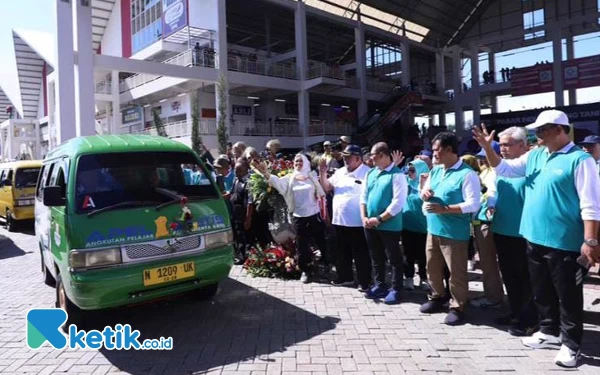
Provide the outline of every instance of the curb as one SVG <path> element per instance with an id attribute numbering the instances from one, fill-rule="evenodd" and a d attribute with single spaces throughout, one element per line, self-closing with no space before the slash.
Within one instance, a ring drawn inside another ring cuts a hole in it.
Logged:
<path id="1" fill-rule="evenodd" d="M 10 239 L 9 238 L 3 235 L 0 235 L 0 242 L 6 241 Z"/>

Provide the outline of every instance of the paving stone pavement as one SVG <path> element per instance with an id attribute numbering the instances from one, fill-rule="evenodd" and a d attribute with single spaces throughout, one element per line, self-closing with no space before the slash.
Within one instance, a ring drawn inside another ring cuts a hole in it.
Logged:
<path id="1" fill-rule="evenodd" d="M 467 312 L 470 323 L 459 327 L 449 327 L 443 324 L 444 314 L 424 315 L 417 310 L 426 297 L 422 292 L 406 293 L 406 302 L 394 307 L 365 300 L 357 290 L 316 283 L 304 285 L 299 282 L 252 278 L 236 266 L 212 302 L 199 302 L 188 296 L 172 301 L 104 312 L 96 316 L 91 328 L 101 329 L 106 325 L 129 323 L 142 332 L 142 338 L 174 337 L 174 349 L 170 351 L 55 350 L 46 345 L 38 350 L 28 350 L 25 341 L 25 315 L 29 308 L 54 307 L 55 291 L 41 282 L 40 260 L 32 230 L 10 235 L 0 228 L 0 236 L 5 235 L 8 239 L 0 242 L 0 373 L 29 374 L 102 374 L 114 373 L 147 374 L 219 374 L 223 375 L 320 374 L 477 374 L 492 373 L 545 374 L 565 371 L 553 364 L 556 351 L 528 349 L 502 329 L 491 324 L 493 318 L 502 314 L 503 310 Z M 585 292 L 586 314 L 582 364 L 574 371 L 583 374 L 599 374 L 600 367 L 600 289 L 587 288 Z M 476 278 L 469 284 L 474 295 L 481 291 L 481 283 Z"/>

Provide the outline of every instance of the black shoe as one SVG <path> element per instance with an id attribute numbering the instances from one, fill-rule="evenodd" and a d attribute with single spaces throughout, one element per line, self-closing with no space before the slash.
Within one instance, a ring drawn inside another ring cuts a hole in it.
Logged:
<path id="1" fill-rule="evenodd" d="M 515 324 L 514 324 L 508 329 L 508 333 L 513 336 L 520 337 L 530 336 L 534 333 L 540 328 L 537 324 L 527 324 L 517 323 Z"/>
<path id="2" fill-rule="evenodd" d="M 425 313 L 429 314 L 436 313 L 444 311 L 444 303 L 443 299 L 433 299 L 421 305 L 420 309 L 419 309 L 421 313 Z"/>
<path id="3" fill-rule="evenodd" d="M 459 325 L 464 323 L 464 313 L 456 309 L 452 308 L 451 307 L 448 314 L 445 319 L 445 324 L 452 326 L 454 326 Z"/>
<path id="4" fill-rule="evenodd" d="M 236 257 L 234 260 L 234 264 L 237 265 L 243 265 L 245 262 L 245 258 L 241 257 Z"/>
<path id="5" fill-rule="evenodd" d="M 359 292 L 364 293 L 368 292 L 371 288 L 369 285 L 360 285 L 358 289 Z"/>
<path id="6" fill-rule="evenodd" d="M 341 280 L 334 280 L 330 283 L 334 286 L 353 287 L 355 286 L 354 280 L 345 281 Z"/>
<path id="7" fill-rule="evenodd" d="M 514 325 L 518 323 L 518 321 L 513 314 L 507 314 L 509 315 L 502 316 L 494 319 L 495 324 L 501 325 L 504 326 L 510 325 Z"/>

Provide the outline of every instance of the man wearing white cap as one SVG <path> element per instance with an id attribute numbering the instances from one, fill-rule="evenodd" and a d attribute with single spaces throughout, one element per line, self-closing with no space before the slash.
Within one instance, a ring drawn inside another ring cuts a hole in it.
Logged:
<path id="1" fill-rule="evenodd" d="M 525 198 L 519 233 L 527 240 L 527 251 L 532 287 L 540 317 L 540 331 L 522 340 L 524 345 L 534 348 L 555 348 L 560 350 L 555 359 L 556 364 L 565 367 L 576 367 L 583 333 L 583 277 L 586 270 L 579 264 L 586 263 L 593 265 L 600 260 L 600 249 L 597 238 L 600 221 L 600 179 L 593 158 L 572 143 L 568 135 L 570 126 L 566 114 L 557 110 L 542 111 L 534 123 L 527 126 L 528 130 L 534 130 L 541 146 L 513 160 L 503 160 L 492 150 L 493 132 L 489 135 L 484 126 L 473 131 L 474 137 L 485 150 L 489 162 L 499 176 L 512 177 L 525 177 Z"/>

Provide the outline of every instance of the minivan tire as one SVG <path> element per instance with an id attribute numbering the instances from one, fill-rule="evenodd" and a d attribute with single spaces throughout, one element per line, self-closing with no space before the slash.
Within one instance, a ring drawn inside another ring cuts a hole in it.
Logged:
<path id="1" fill-rule="evenodd" d="M 42 251 L 40 249 L 41 261 L 41 269 L 42 271 L 44 284 L 53 287 L 57 286 L 56 285 L 56 281 L 46 266 L 44 262 Z"/>
<path id="2" fill-rule="evenodd" d="M 68 316 L 67 320 L 63 326 L 62 325 L 62 329 L 66 334 L 68 331 L 68 327 L 72 324 L 81 327 L 83 323 L 84 311 L 80 309 L 70 301 L 67 295 L 65 290 L 63 281 L 60 273 L 58 273 L 56 279 L 56 307 L 62 309 L 67 312 Z"/>
<path id="3" fill-rule="evenodd" d="M 7 209 L 6 212 L 5 220 L 5 224 L 6 230 L 10 232 L 14 232 L 16 228 L 15 227 L 16 222 L 12 219 L 10 210 Z"/>
<path id="4" fill-rule="evenodd" d="M 218 283 L 214 283 L 216 284 L 211 284 L 201 288 L 195 291 L 196 297 L 198 299 L 203 301 L 210 300 L 215 296 L 218 290 Z"/>

